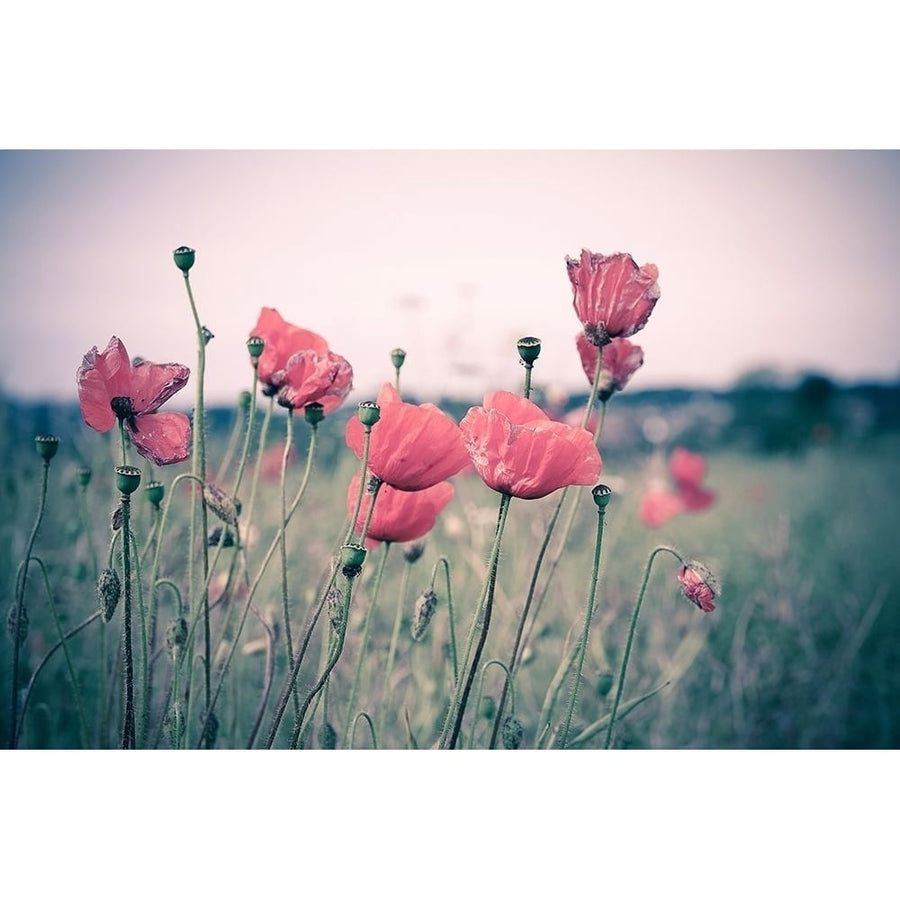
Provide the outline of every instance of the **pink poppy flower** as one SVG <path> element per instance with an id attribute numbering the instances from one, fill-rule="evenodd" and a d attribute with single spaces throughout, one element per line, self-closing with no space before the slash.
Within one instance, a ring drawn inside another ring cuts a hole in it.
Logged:
<path id="1" fill-rule="evenodd" d="M 345 358 L 330 351 L 323 355 L 314 350 L 302 350 L 292 355 L 288 360 L 284 369 L 272 374 L 272 384 L 279 384 L 278 401 L 281 405 L 295 409 L 302 409 L 315 401 L 323 406 L 323 414 L 327 415 L 341 405 L 352 388 L 353 370 Z"/>
<path id="2" fill-rule="evenodd" d="M 418 491 L 432 486 L 458 473 L 469 463 L 459 426 L 446 414 L 431 403 L 418 405 L 402 401 L 399 394 L 391 384 L 385 382 L 378 396 L 381 417 L 371 430 L 368 466 L 370 471 L 388 485 L 402 491 Z M 358 457 L 362 458 L 364 439 L 364 427 L 357 417 L 352 417 L 346 424 L 345 441 Z"/>
<path id="3" fill-rule="evenodd" d="M 551 420 L 535 403 L 503 390 L 486 394 L 483 407 L 472 407 L 460 424 L 468 453 L 476 470 L 486 484 L 496 491 L 524 499 L 538 499 L 564 486 L 595 484 L 602 468 L 602 461 L 589 431 Z"/>
<path id="4" fill-rule="evenodd" d="M 427 534 L 434 527 L 437 517 L 453 497 L 454 489 L 450 482 L 444 481 L 422 490 L 414 491 L 397 490 L 385 483 L 380 487 L 375 503 L 375 507 L 367 536 L 368 547 L 384 540 L 399 543 L 417 540 Z M 361 475 L 357 473 L 351 481 L 347 494 L 347 511 L 351 516 L 355 508 Z M 363 528 L 372 500 L 372 494 L 364 493 L 360 511 L 355 527 L 358 532 Z"/>
<path id="5" fill-rule="evenodd" d="M 159 364 L 143 361 L 133 366 L 123 343 L 114 335 L 101 354 L 95 345 L 85 356 L 76 376 L 82 416 L 87 425 L 101 432 L 109 431 L 119 420 L 123 421 L 133 444 L 140 455 L 158 465 L 165 465 L 183 461 L 190 455 L 191 427 L 188 417 L 181 413 L 158 413 L 158 408 L 187 383 L 190 372 L 187 367 L 176 363 Z"/>
<path id="6" fill-rule="evenodd" d="M 568 275 L 573 288 L 573 306 L 588 339 L 597 346 L 603 346 L 616 337 L 629 337 L 644 327 L 660 295 L 657 266 L 650 264 L 639 267 L 629 253 L 617 253 L 606 256 L 583 249 L 579 260 L 566 257 Z"/>
<path id="7" fill-rule="evenodd" d="M 643 350 L 637 345 L 633 344 L 625 338 L 613 338 L 603 349 L 600 378 L 598 385 L 598 396 L 601 401 L 607 401 L 614 392 L 623 390 L 632 376 L 643 365 Z M 588 340 L 587 336 L 582 332 L 576 336 L 576 344 L 584 371 L 591 385 L 593 384 L 599 352 L 599 348 Z"/>
<path id="8" fill-rule="evenodd" d="M 261 338 L 264 342 L 264 349 L 256 364 L 258 378 L 265 386 L 264 392 L 270 396 L 276 392 L 281 385 L 275 378 L 276 373 L 285 370 L 290 359 L 294 354 L 304 350 L 311 350 L 320 356 L 327 356 L 329 349 L 327 341 L 316 333 L 299 327 L 285 321 L 275 308 L 263 308 L 254 327 L 248 336 Z"/>
<path id="9" fill-rule="evenodd" d="M 714 600 L 718 592 L 718 586 L 716 580 L 710 571 L 704 566 L 696 561 L 689 561 L 687 565 L 682 566 L 678 574 L 678 578 L 682 586 L 683 594 L 704 612 L 710 612 L 716 609 Z"/>
<path id="10" fill-rule="evenodd" d="M 709 507 L 715 500 L 715 493 L 704 488 L 701 483 L 705 477 L 707 468 L 706 460 L 699 454 L 692 453 L 684 448 L 679 447 L 674 450 L 670 459 L 669 470 L 687 511 L 700 511 Z"/>
<path id="11" fill-rule="evenodd" d="M 664 490 L 657 489 L 646 492 L 641 499 L 640 518 L 643 523 L 649 527 L 660 527 L 671 518 L 685 511 L 684 501 L 679 494 Z"/>

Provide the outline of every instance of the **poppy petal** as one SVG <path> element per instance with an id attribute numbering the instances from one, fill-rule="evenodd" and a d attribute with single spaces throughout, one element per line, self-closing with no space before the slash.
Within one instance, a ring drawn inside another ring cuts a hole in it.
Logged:
<path id="1" fill-rule="evenodd" d="M 158 465 L 168 465 L 186 460 L 190 456 L 191 438 L 191 424 L 187 416 L 181 413 L 166 412 L 147 414 L 134 418 L 134 428 L 129 424 L 128 429 L 133 444 L 140 455 Z"/>

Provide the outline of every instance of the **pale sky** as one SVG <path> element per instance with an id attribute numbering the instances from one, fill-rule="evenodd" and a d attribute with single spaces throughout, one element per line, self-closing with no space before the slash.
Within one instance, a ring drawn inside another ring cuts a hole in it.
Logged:
<path id="1" fill-rule="evenodd" d="M 573 342 L 578 329 L 565 263 L 567 253 L 624 251 L 659 267 L 660 300 L 646 328 L 634 338 L 645 350 L 645 365 L 632 381 L 633 388 L 678 385 L 722 387 L 753 366 L 769 365 L 787 371 L 815 368 L 843 380 L 900 378 L 896 260 L 900 259 L 900 153 L 889 151 L 740 151 L 318 150 L 314 151 L 8 151 L 0 153 L 0 390 L 24 398 L 76 399 L 74 374 L 85 352 L 117 334 L 131 352 L 156 361 L 196 365 L 195 336 L 182 280 L 170 252 L 185 243 L 198 251 L 191 279 L 201 319 L 217 335 L 208 348 L 207 399 L 230 403 L 252 380 L 244 343 L 262 306 L 275 306 L 287 320 L 321 333 L 355 368 L 354 402 L 370 398 L 392 373 L 388 354 L 396 345 L 408 350 L 403 389 L 421 396 L 445 394 L 475 398 L 488 389 L 520 387 L 515 341 L 532 334 L 544 342 L 534 382 L 566 390 L 587 389 Z"/>

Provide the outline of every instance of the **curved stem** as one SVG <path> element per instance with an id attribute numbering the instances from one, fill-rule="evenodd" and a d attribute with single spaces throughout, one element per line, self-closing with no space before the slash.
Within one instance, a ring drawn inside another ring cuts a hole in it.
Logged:
<path id="1" fill-rule="evenodd" d="M 356 726 L 360 719 L 365 720 L 369 727 L 373 747 L 372 749 L 378 749 L 375 729 L 372 721 L 369 715 L 364 712 L 360 712 L 354 719 L 349 742 L 348 749 L 353 749 L 355 736 Z"/>
<path id="2" fill-rule="evenodd" d="M 378 598 L 391 545 L 391 541 L 384 541 L 384 551 L 377 572 L 372 594 L 366 614 L 357 663 L 349 696 L 344 732 L 344 741 L 347 742 L 353 717 L 363 665 L 367 648 L 374 613 Z"/>
<path id="3" fill-rule="evenodd" d="M 578 647 L 578 656 L 573 685 L 568 710 L 559 745 L 562 750 L 566 748 L 573 715 L 584 662 L 594 608 L 600 561 L 603 529 L 605 514 L 605 507 L 599 507 L 598 512 L 598 519 L 593 562 L 585 616 L 584 628 Z"/>
<path id="4" fill-rule="evenodd" d="M 378 726 L 379 733 L 384 733 L 384 725 L 389 687 L 395 661 L 400 629 L 402 624 L 403 610 L 408 589 L 411 570 L 414 563 L 407 561 L 404 570 L 401 585 L 398 596 L 385 673 L 382 690 Z"/>
<path id="5" fill-rule="evenodd" d="M 279 542 L 281 569 L 281 587 L 285 642 L 288 670 L 292 670 L 294 658 L 288 589 L 287 548 L 285 519 L 287 510 L 286 497 L 286 478 L 290 452 L 293 442 L 293 409 L 288 408 L 286 419 L 286 434 L 282 461 L 280 483 L 280 492 L 282 525 L 279 531 L 280 540 Z M 299 699 L 294 691 L 292 692 L 295 714 L 299 714 Z"/>
<path id="6" fill-rule="evenodd" d="M 620 702 L 624 687 L 625 677 L 637 624 L 644 596 L 650 577 L 652 565 L 657 555 L 663 552 L 667 552 L 675 556 L 683 564 L 683 558 L 671 547 L 661 546 L 654 549 L 649 556 L 643 576 L 630 626 L 618 679 L 616 694 L 610 714 L 605 740 L 604 749 L 610 749 L 613 731 Z"/>
<path id="7" fill-rule="evenodd" d="M 9 748 L 14 750 L 17 736 L 17 727 L 20 647 L 23 642 L 20 637 L 24 612 L 24 598 L 29 564 L 37 535 L 43 518 L 46 504 L 49 470 L 49 460 L 43 460 L 41 488 L 37 516 L 28 540 L 25 554 L 21 569 L 21 578 L 16 582 L 15 619 L 15 630 L 13 638 L 13 656 L 12 667 Z"/>
<path id="8" fill-rule="evenodd" d="M 493 545 L 491 552 L 486 580 L 476 615 L 475 626 L 481 618 L 478 641 L 471 663 L 467 662 L 473 634 L 471 632 L 466 657 L 468 672 L 463 683 L 458 684 L 445 727 L 452 721 L 452 727 L 447 738 L 442 735 L 441 746 L 454 749 L 460 731 L 468 698 L 486 640 L 490 625 L 493 603 L 494 589 L 499 559 L 500 546 L 511 499 L 510 494 L 502 494 L 498 512 L 498 522 Z"/>
<path id="9" fill-rule="evenodd" d="M 514 685 L 512 683 L 512 675 L 507 665 L 498 659 L 492 659 L 485 663 L 482 668 L 478 691 L 475 702 L 475 710 L 480 710 L 482 702 L 485 677 L 488 669 L 491 665 L 495 665 L 503 669 L 504 673 L 504 688 L 509 687 L 512 697 L 512 710 L 511 714 L 514 713 L 515 707 Z M 469 740 L 469 749 L 473 748 L 476 730 L 473 726 Z M 498 717 L 499 709 L 495 713 L 495 719 Z"/>

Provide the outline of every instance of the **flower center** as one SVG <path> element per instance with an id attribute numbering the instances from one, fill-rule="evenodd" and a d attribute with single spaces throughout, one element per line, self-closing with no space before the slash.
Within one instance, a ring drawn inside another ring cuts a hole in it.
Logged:
<path id="1" fill-rule="evenodd" d="M 133 416 L 134 412 L 131 398 L 127 397 L 120 396 L 112 398 L 110 406 L 119 420 L 124 420 Z"/>

